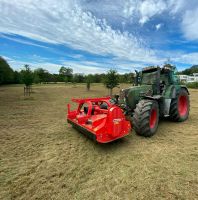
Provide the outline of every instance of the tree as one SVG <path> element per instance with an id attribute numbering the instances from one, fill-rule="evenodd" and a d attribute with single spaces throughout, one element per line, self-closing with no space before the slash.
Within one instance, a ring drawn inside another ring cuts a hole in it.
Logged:
<path id="1" fill-rule="evenodd" d="M 21 83 L 21 76 L 19 72 L 18 71 L 14 71 L 14 78 L 13 83 L 17 84 Z"/>
<path id="2" fill-rule="evenodd" d="M 42 82 L 41 81 L 41 80 L 38 74 L 34 73 L 34 81 L 33 82 L 37 84 Z"/>
<path id="3" fill-rule="evenodd" d="M 71 82 L 72 81 L 73 69 L 68 67 L 69 68 L 67 68 L 63 66 L 62 66 L 59 71 L 59 75 L 61 76 L 62 81 L 69 82 Z"/>
<path id="4" fill-rule="evenodd" d="M 77 83 L 81 83 L 85 82 L 85 76 L 83 74 L 77 73 L 79 74 L 74 74 L 73 78 L 73 82 Z"/>
<path id="5" fill-rule="evenodd" d="M 23 82 L 26 86 L 27 87 L 31 85 L 32 85 L 34 78 L 33 72 L 31 70 L 29 66 L 30 65 L 25 65 L 23 70 L 21 70 L 22 80 Z"/>
<path id="6" fill-rule="evenodd" d="M 194 73 L 198 73 L 198 65 L 193 65 L 191 68 L 187 69 L 184 70 L 178 73 L 178 74 L 191 75 Z"/>
<path id="7" fill-rule="evenodd" d="M 113 88 L 114 88 L 119 85 L 119 77 L 116 70 L 110 69 L 106 75 L 104 79 L 104 84 L 110 91 L 110 96 L 112 96 Z"/>
<path id="8" fill-rule="evenodd" d="M 126 74 L 121 74 L 117 75 L 119 76 L 119 83 L 133 83 L 134 81 L 134 74 L 132 73 L 124 73 Z"/>
<path id="9" fill-rule="evenodd" d="M 49 82 L 50 82 L 50 76 L 51 74 L 46 70 L 42 68 L 39 68 L 35 70 L 34 71 L 35 80 L 33 80 L 37 83 L 46 82 L 44 83 Z"/>
<path id="10" fill-rule="evenodd" d="M 86 83 L 87 91 L 91 90 L 90 89 L 91 84 L 93 77 L 90 73 L 87 77 L 86 75 Z"/>
<path id="11" fill-rule="evenodd" d="M 12 69 L 4 58 L 0 57 L 0 85 L 3 84 L 8 84 L 13 82 L 14 78 L 14 73 Z"/>

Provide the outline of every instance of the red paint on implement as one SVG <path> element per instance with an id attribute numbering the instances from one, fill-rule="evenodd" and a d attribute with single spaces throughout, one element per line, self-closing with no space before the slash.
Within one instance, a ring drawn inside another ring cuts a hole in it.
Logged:
<path id="1" fill-rule="evenodd" d="M 72 101 L 78 103 L 78 107 L 77 110 L 71 111 L 70 110 L 70 105 L 68 105 L 68 110 L 67 119 L 69 123 L 72 123 L 76 125 L 81 128 L 85 129 L 89 134 L 93 134 L 98 142 L 103 143 L 111 142 L 112 141 L 125 136 L 129 133 L 131 129 L 131 125 L 129 121 L 127 120 L 126 119 L 122 109 L 116 105 L 111 103 L 110 101 L 110 97 L 105 97 L 103 98 L 98 98 L 76 99 L 72 99 Z M 104 104 L 106 105 L 106 109 L 102 108 L 100 104 Z M 87 108 L 83 110 L 82 109 L 85 104 Z"/>
<path id="2" fill-rule="evenodd" d="M 186 107 L 188 106 L 187 103 L 188 105 L 187 101 L 187 97 L 185 96 L 180 96 L 179 99 L 178 105 L 178 109 L 180 116 L 185 116 L 187 112 L 188 108 Z"/>

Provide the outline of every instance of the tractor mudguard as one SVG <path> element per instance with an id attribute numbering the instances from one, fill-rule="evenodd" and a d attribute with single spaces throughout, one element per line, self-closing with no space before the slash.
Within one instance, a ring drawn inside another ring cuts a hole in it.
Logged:
<path id="1" fill-rule="evenodd" d="M 190 94 L 188 88 L 184 85 L 182 85 L 181 88 L 185 89 L 187 92 L 189 96 Z"/>

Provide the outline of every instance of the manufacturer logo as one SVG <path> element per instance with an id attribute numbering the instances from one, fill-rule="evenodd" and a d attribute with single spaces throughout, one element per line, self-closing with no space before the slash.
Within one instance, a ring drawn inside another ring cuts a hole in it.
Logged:
<path id="1" fill-rule="evenodd" d="M 122 120 L 121 118 L 116 118 L 118 119 L 113 119 L 113 123 L 115 124 L 119 124 Z"/>

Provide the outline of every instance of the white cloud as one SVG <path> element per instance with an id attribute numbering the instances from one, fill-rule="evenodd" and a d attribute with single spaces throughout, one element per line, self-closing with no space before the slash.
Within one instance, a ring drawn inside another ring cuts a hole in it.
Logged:
<path id="1" fill-rule="evenodd" d="M 166 3 L 162 0 L 147 0 L 142 2 L 139 9 L 141 17 L 139 21 L 142 24 L 146 23 L 150 18 L 158 14 L 161 14 L 167 7 Z"/>
<path id="2" fill-rule="evenodd" d="M 189 4 L 189 2 L 185 0 L 169 0 L 168 2 L 168 6 L 170 10 L 170 13 L 174 14 L 180 12 L 184 9 L 185 9 L 187 5 L 185 4 Z"/>
<path id="3" fill-rule="evenodd" d="M 111 55 L 133 61 L 138 61 L 143 59 L 147 60 L 154 56 L 154 52 L 144 47 L 138 38 L 126 32 L 124 33 L 114 30 L 108 25 L 105 20 L 99 20 L 91 14 L 87 12 L 83 12 L 79 6 L 75 1 L 67 0 L 69 1 L 59 0 L 61 1 L 45 0 L 41 1 L 37 0 L 13 0 L 11 3 L 6 0 L 0 0 L 0 11 L 1 15 L 0 22 L 0 32 L 13 34 L 17 34 L 37 40 L 57 44 L 63 44 L 72 47 L 72 48 L 90 52 L 95 54 L 106 55 Z"/>
<path id="4" fill-rule="evenodd" d="M 23 67 L 26 64 L 30 65 L 31 69 L 34 70 L 38 68 L 39 67 L 41 67 L 48 70 L 51 73 L 58 73 L 59 70 L 62 65 L 64 65 L 73 68 L 75 74 L 76 73 L 81 73 L 85 74 L 94 73 L 103 73 L 107 71 L 108 69 L 109 68 L 104 69 L 100 67 L 102 66 L 98 63 L 96 62 L 85 62 L 69 61 L 63 60 L 60 64 L 56 64 L 40 59 L 35 59 L 35 61 L 20 61 L 6 56 L 2 56 L 3 58 L 7 60 L 7 61 L 14 70 L 20 71 Z"/>
<path id="5" fill-rule="evenodd" d="M 155 26 L 156 30 L 159 30 L 162 26 L 162 24 L 158 24 Z"/>
<path id="6" fill-rule="evenodd" d="M 180 24 L 181 30 L 186 38 L 190 40 L 197 40 L 198 38 L 198 19 L 198 6 L 198 1 L 196 0 L 191 0 L 190 2 L 185 0 L 141 0 L 137 2 L 131 0 L 127 0 L 125 4 L 125 8 L 124 10 L 126 14 L 127 17 L 134 17 L 134 15 L 138 16 L 140 25 L 143 25 L 148 22 L 157 15 L 162 15 L 164 12 L 168 16 L 172 17 L 172 19 L 182 20 L 182 23 Z M 157 25 L 156 26 L 156 30 L 160 29 L 161 25 L 159 24 Z"/>
<path id="7" fill-rule="evenodd" d="M 22 39 L 11 37 L 6 35 L 0 34 L 0 37 L 3 38 L 17 42 L 23 44 L 34 46 L 44 48 L 49 48 L 43 45 L 41 45 L 28 41 L 26 41 Z"/>
<path id="8" fill-rule="evenodd" d="M 137 1 L 131 0 L 127 0 L 123 2 L 123 6 L 124 4 L 122 11 L 122 15 L 127 18 L 132 16 L 136 14 L 138 5 L 139 5 Z"/>
<path id="9" fill-rule="evenodd" d="M 122 13 L 124 13 L 124 16 L 130 18 L 134 18 L 135 15 L 139 20 L 139 23 L 143 25 L 144 24 L 157 15 L 162 15 L 165 11 L 167 16 L 168 15 L 173 16 L 179 13 L 182 16 L 185 11 L 193 9 L 196 4 L 197 6 L 197 0 L 191 0 L 190 2 L 185 0 L 141 0 L 137 1 L 132 0 L 128 0 L 124 1 L 124 8 L 122 9 Z"/>
<path id="10" fill-rule="evenodd" d="M 48 70 L 51 73 L 58 73 L 59 70 L 61 66 L 65 66 L 70 67 L 73 69 L 74 73 L 79 73 L 88 74 L 93 73 L 91 74 L 97 73 L 101 74 L 102 73 L 106 73 L 109 69 L 113 68 L 117 70 L 120 73 L 132 72 L 136 69 L 140 70 L 143 67 L 147 66 L 149 64 L 143 61 L 141 63 L 137 62 L 132 62 L 124 60 L 122 60 L 118 58 L 109 59 L 105 60 L 105 65 L 104 62 L 96 61 L 77 60 L 71 61 L 72 60 L 67 60 L 61 59 L 63 60 L 58 60 L 59 64 L 52 63 L 48 60 L 41 57 L 37 55 L 33 55 L 30 59 L 26 61 L 22 61 L 21 62 L 19 58 L 12 58 L 5 56 L 3 56 L 14 70 L 16 70 L 20 71 L 23 67 L 26 64 L 30 65 L 31 69 L 33 70 L 38 68 L 41 67 Z"/>
<path id="11" fill-rule="evenodd" d="M 8 62 L 12 60 L 8 57 L 3 55 L 2 55 L 0 57 L 1 57 L 7 61 Z"/>
<path id="12" fill-rule="evenodd" d="M 198 64 L 198 52 L 193 52 L 195 53 L 182 54 L 178 56 L 175 58 L 174 57 L 174 61 L 178 62 L 179 63 L 185 64 L 196 65 Z"/>
<path id="13" fill-rule="evenodd" d="M 184 35 L 187 39 L 194 40 L 198 40 L 198 19 L 197 21 L 198 17 L 198 7 L 193 10 L 189 10 L 187 11 L 186 12 L 183 17 L 182 26 L 182 30 L 183 28 Z"/>
<path id="14" fill-rule="evenodd" d="M 127 25 L 126 20 L 133 21 L 134 23 L 143 25 L 153 18 L 164 13 L 171 16 L 175 16 L 179 15 L 183 20 L 181 26 L 186 38 L 191 39 L 198 39 L 198 23 L 196 19 L 198 18 L 197 0 L 188 1 L 182 0 L 127 0 L 123 2 L 122 0 L 115 0 L 114 2 L 106 0 L 102 1 L 60 0 L 59 1 L 49 0 L 14 0 L 10 1 L 4 0 L 0 0 L 0 33 L 15 34 L 21 35 L 33 39 L 44 42 L 56 44 L 62 44 L 66 46 L 95 54 L 106 56 L 110 55 L 117 60 L 117 63 L 113 61 L 110 65 L 116 66 L 127 70 L 131 70 L 132 63 L 136 63 L 134 67 L 147 64 L 162 64 L 166 58 L 166 53 L 160 53 L 146 47 L 145 42 L 138 37 L 126 32 L 121 32 L 112 28 L 105 19 L 99 19 L 94 16 L 93 12 L 89 12 L 82 6 L 86 1 L 90 4 L 90 11 L 100 12 L 105 12 L 104 16 L 108 15 L 119 16 L 124 19 L 123 26 Z M 76 71 L 83 72 L 89 69 L 92 72 L 104 72 L 104 64 L 98 61 L 94 63 L 81 61 L 81 54 L 77 55 L 66 55 L 78 59 L 78 62 L 63 62 L 63 64 L 74 66 Z M 189 62 L 196 61 L 196 55 L 181 55 L 175 58 L 179 63 L 179 59 L 183 60 L 182 62 Z M 44 60 L 39 63 L 31 63 L 35 65 L 43 65 L 49 67 L 49 70 L 57 70 L 60 65 L 51 64 Z M 34 43 L 14 38 L 15 41 L 30 45 L 38 45 Z M 55 53 L 64 56 L 64 52 L 57 49 Z M 154 27 L 158 30 L 161 28 L 162 24 L 158 24 Z M 24 64 L 17 61 L 12 61 L 15 65 Z M 49 48 L 48 51 L 55 51 Z M 91 5 L 93 1 L 95 6 Z"/>
<path id="15" fill-rule="evenodd" d="M 32 70 L 33 70 L 39 67 L 46 69 L 51 73 L 58 73 L 59 70 L 62 65 L 67 66 L 72 68 L 75 74 L 76 73 L 91 74 L 98 73 L 105 73 L 110 69 L 113 67 L 120 73 L 133 72 L 135 69 L 140 70 L 144 67 L 148 66 L 148 63 L 143 61 L 141 62 L 132 62 L 124 60 L 117 58 L 106 60 L 105 63 L 97 61 L 83 61 L 79 60 L 74 61 L 64 60 L 59 60 L 59 64 L 52 63 L 48 60 L 43 59 L 36 55 L 32 56 L 37 58 L 29 61 L 21 61 L 17 59 L 8 57 L 7 56 L 3 56 L 14 70 L 21 70 L 25 64 L 31 65 L 30 66 Z M 173 60 L 177 67 L 181 70 L 181 66 L 186 65 L 194 65 L 198 63 L 198 54 L 197 52 L 193 53 L 187 53 L 189 54 L 174 52 L 167 54 L 167 52 L 160 52 L 163 54 L 167 57 L 169 57 L 169 55 L 172 62 Z M 166 59 L 160 58 L 159 57 L 158 63 L 155 64 L 162 66 Z M 157 61 L 153 60 L 150 61 L 154 63 Z M 170 55 L 174 55 L 175 56 L 170 56 Z"/>

